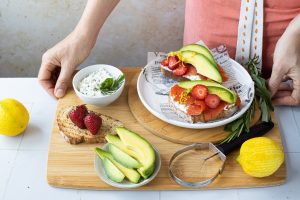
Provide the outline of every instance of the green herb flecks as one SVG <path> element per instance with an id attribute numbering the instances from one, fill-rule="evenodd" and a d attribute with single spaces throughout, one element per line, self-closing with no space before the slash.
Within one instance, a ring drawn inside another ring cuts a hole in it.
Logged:
<path id="1" fill-rule="evenodd" d="M 261 77 L 261 74 L 257 67 L 259 63 L 259 57 L 255 56 L 254 58 L 250 59 L 246 66 L 250 75 L 254 82 L 255 86 L 255 95 L 254 99 L 249 108 L 241 117 L 230 123 L 225 126 L 224 130 L 230 132 L 230 134 L 220 143 L 227 143 L 236 138 L 239 137 L 242 132 L 249 132 L 249 126 L 255 112 L 255 107 L 256 101 L 258 101 L 258 105 L 261 111 L 261 113 L 260 120 L 266 122 L 272 121 L 271 117 L 271 113 L 274 109 L 272 105 L 271 98 L 270 94 L 266 86 L 265 80 Z"/>
<path id="2" fill-rule="evenodd" d="M 116 79 L 112 78 L 107 78 L 100 84 L 99 89 L 100 89 L 102 94 L 104 95 L 108 95 L 113 93 L 121 86 L 125 79 L 125 77 L 126 76 L 122 75 L 120 76 Z"/>

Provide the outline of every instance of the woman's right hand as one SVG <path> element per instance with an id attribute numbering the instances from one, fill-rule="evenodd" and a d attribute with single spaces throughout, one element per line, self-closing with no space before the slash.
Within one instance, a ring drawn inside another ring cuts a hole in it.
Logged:
<path id="1" fill-rule="evenodd" d="M 51 95 L 57 98 L 60 98 L 64 96 L 75 68 L 85 60 L 90 53 L 91 50 L 95 44 L 100 30 L 106 19 L 117 4 L 118 4 L 119 0 L 89 0 L 87 3 L 81 18 L 78 23 L 73 32 L 70 34 L 63 40 L 47 51 L 42 58 L 42 62 L 38 76 L 38 79 L 43 88 Z"/>
<path id="2" fill-rule="evenodd" d="M 73 31 L 64 39 L 48 50 L 43 54 L 42 61 L 38 76 L 38 79 L 43 88 L 52 96 L 59 98 L 64 96 L 75 68 L 79 65 L 86 59 L 94 45 L 95 41 L 90 41 L 89 37 L 86 36 L 75 31 Z"/>

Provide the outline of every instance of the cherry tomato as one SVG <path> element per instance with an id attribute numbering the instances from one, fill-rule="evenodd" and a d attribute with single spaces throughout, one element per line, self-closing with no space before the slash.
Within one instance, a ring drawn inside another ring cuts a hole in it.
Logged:
<path id="1" fill-rule="evenodd" d="M 192 96 L 197 99 L 200 100 L 201 100 L 205 99 L 208 94 L 208 90 L 206 86 L 202 85 L 195 85 L 192 89 Z"/>
<path id="2" fill-rule="evenodd" d="M 214 94 L 208 94 L 206 98 L 205 97 L 205 102 L 208 107 L 213 109 L 214 108 L 218 107 L 218 104 L 219 106 L 221 100 L 220 100 L 219 96 L 218 96 Z"/>

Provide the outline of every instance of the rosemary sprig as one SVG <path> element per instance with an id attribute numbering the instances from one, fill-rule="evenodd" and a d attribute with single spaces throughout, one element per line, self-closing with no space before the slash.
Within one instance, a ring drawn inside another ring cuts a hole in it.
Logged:
<path id="1" fill-rule="evenodd" d="M 250 75 L 254 82 L 255 86 L 255 95 L 254 99 L 249 108 L 241 117 L 230 123 L 225 126 L 224 130 L 230 132 L 230 134 L 220 143 L 227 143 L 236 138 L 239 137 L 242 132 L 249 132 L 249 127 L 255 111 L 255 107 L 256 101 L 258 101 L 258 105 L 261 111 L 261 113 L 260 120 L 266 122 L 272 121 L 271 117 L 271 113 L 274 109 L 272 105 L 270 94 L 268 90 L 267 89 L 265 81 L 261 76 L 261 74 L 257 67 L 259 63 L 259 58 L 260 57 L 256 56 L 254 58 L 250 59 L 246 65 L 244 66 L 247 68 Z"/>

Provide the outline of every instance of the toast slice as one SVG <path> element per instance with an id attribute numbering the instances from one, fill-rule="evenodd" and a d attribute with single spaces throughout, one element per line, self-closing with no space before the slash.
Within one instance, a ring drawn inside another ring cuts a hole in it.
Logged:
<path id="1" fill-rule="evenodd" d="M 117 127 L 123 126 L 123 123 L 117 120 L 110 117 L 93 111 L 88 112 L 92 112 L 102 118 L 102 125 L 97 134 L 95 135 L 91 134 L 87 129 L 81 129 L 74 124 L 69 117 L 69 114 L 71 110 L 75 109 L 75 106 L 71 106 L 63 109 L 58 113 L 57 120 L 58 125 L 60 133 L 68 143 L 72 144 L 87 143 L 91 144 L 92 143 L 101 143 L 105 142 L 105 136 L 109 133 L 116 134 L 115 129 Z"/>
<path id="2" fill-rule="evenodd" d="M 225 101 L 220 98 L 218 103 L 212 108 L 207 105 L 211 102 L 208 98 L 208 95 L 217 95 L 208 93 L 206 98 L 199 101 L 197 94 L 205 93 L 205 87 L 207 92 L 209 92 L 207 87 L 204 85 L 202 85 L 202 89 L 197 90 L 197 87 L 195 90 L 188 87 L 194 88 L 198 85 L 204 84 L 208 84 L 210 81 L 188 81 L 186 82 L 182 82 L 178 84 L 173 85 L 170 90 L 168 100 L 169 105 L 172 110 L 181 118 L 190 123 L 205 122 L 214 121 L 223 118 L 228 118 L 234 114 L 238 109 L 240 105 L 239 97 L 236 98 L 235 102 L 229 101 L 229 100 L 227 95 L 232 93 L 223 91 L 222 85 L 218 92 L 215 91 L 210 88 L 211 92 L 215 92 L 227 101 Z M 219 86 L 215 83 L 215 88 L 213 89 L 218 90 L 216 86 Z"/>

